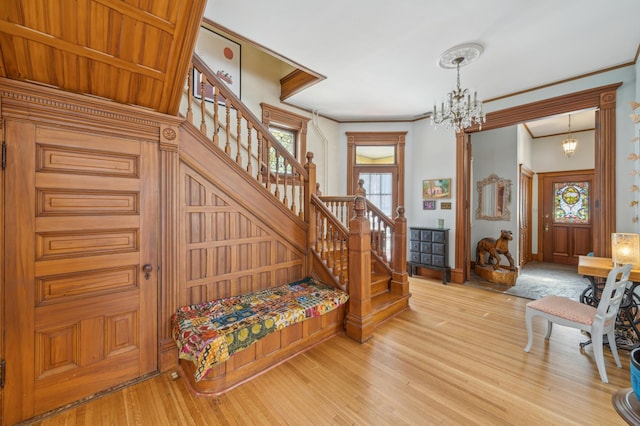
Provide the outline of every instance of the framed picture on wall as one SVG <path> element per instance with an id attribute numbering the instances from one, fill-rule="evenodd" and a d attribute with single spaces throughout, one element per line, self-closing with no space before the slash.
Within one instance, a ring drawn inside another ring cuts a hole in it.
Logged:
<path id="1" fill-rule="evenodd" d="M 451 198 L 451 177 L 446 179 L 435 179 L 423 180 L 423 200 L 440 199 L 446 199 Z"/>
<path id="2" fill-rule="evenodd" d="M 423 210 L 435 210 L 436 208 L 436 201 L 434 200 L 423 200 Z"/>
<path id="3" fill-rule="evenodd" d="M 238 98 L 241 98 L 241 45 L 205 27 L 200 27 L 195 49 L 195 53 L 200 57 L 214 74 L 227 85 Z M 201 98 L 200 74 L 194 69 L 194 96 Z M 205 100 L 213 101 L 213 88 L 207 84 L 205 96 Z M 218 100 L 224 103 L 224 98 Z"/>

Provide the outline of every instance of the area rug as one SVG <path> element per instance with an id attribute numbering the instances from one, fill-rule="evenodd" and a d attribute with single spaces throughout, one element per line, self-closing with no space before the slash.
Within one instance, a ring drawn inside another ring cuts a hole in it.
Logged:
<path id="1" fill-rule="evenodd" d="M 588 280 L 577 273 L 577 266 L 538 262 L 530 262 L 525 265 L 517 279 L 516 284 L 505 291 L 505 293 L 516 296 L 531 299 L 538 299 L 547 295 L 555 295 L 567 297 L 578 301 L 581 294 L 589 284 Z"/>

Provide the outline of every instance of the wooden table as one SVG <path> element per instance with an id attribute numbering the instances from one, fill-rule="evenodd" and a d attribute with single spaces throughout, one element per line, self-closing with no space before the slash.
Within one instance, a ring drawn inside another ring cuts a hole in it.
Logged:
<path id="1" fill-rule="evenodd" d="M 608 274 L 613 268 L 613 263 L 611 258 L 596 257 L 590 256 L 579 256 L 578 273 L 585 276 L 590 277 L 606 278 Z M 640 270 L 636 269 L 631 269 L 630 281 L 640 283 Z"/>
<path id="2" fill-rule="evenodd" d="M 621 304 L 616 323 L 616 340 L 618 348 L 626 350 L 632 350 L 640 345 L 640 296 L 635 293 L 635 289 L 640 283 L 640 269 L 632 269 L 629 278 L 630 283 L 627 287 L 626 293 Z M 580 302 L 594 306 L 598 305 L 600 294 L 604 285 L 603 280 L 607 278 L 608 274 L 613 268 L 613 263 L 611 258 L 607 258 L 587 256 L 579 256 L 578 273 L 589 279 L 591 284 L 585 290 L 580 297 Z"/>

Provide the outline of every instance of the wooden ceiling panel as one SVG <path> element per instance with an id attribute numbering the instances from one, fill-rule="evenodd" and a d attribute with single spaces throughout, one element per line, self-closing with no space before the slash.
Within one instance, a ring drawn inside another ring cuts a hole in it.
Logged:
<path id="1" fill-rule="evenodd" d="M 73 3 L 66 0 L 17 0 L 0 10 L 0 76 L 41 83 L 73 92 L 90 94 L 123 103 L 138 105 L 169 114 L 177 113 L 186 75 L 206 0 L 77 0 Z"/>

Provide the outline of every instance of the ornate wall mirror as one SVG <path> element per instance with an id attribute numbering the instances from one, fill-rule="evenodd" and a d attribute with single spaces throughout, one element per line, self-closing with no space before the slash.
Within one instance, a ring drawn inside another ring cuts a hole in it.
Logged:
<path id="1" fill-rule="evenodd" d="M 510 212 L 508 208 L 511 195 L 511 180 L 498 177 L 496 174 L 491 174 L 489 177 L 477 182 L 478 200 L 478 207 L 475 213 L 476 219 L 493 220 L 510 220 Z"/>

